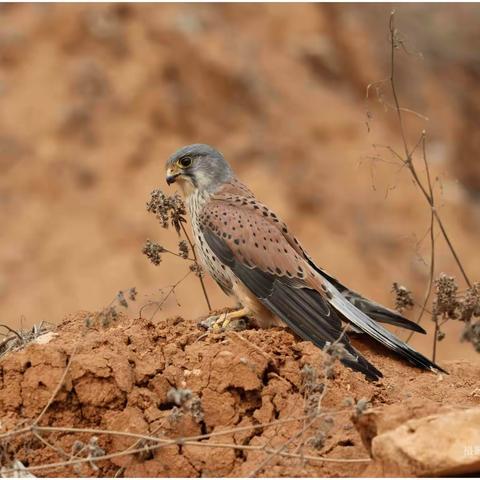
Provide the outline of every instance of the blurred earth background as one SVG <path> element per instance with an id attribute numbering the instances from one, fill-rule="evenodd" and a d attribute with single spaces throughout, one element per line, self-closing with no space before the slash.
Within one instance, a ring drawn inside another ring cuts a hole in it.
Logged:
<path id="1" fill-rule="evenodd" d="M 2 4 L 0 14 L 0 323 L 16 328 L 44 321 L 58 323 L 66 314 L 80 309 L 97 310 L 109 304 L 119 290 L 135 286 L 139 292 L 137 306 L 162 297 L 161 290 L 179 280 L 188 271 L 184 261 L 167 255 L 157 268 L 140 252 L 148 237 L 175 251 L 178 241 L 174 231 L 161 229 L 154 217 L 146 212 L 145 203 L 154 187 L 170 192 L 164 181 L 164 164 L 170 153 L 187 143 L 206 142 L 221 150 L 245 183 L 286 221 L 317 263 L 351 287 L 380 302 L 393 306 L 392 281 L 410 287 L 420 303 L 427 286 L 429 209 L 406 169 L 400 168 L 386 149 L 372 144 L 402 146 L 387 90 L 382 104 L 370 89 L 370 101 L 366 102 L 366 85 L 389 77 L 388 17 L 392 8 L 397 8 L 396 21 L 408 47 L 398 55 L 398 87 L 402 105 L 429 118 L 406 114 L 410 145 L 415 144 L 423 128 L 427 130 L 429 160 L 443 220 L 472 281 L 480 279 L 480 130 L 480 58 L 480 6 L 473 4 L 378 4 L 374 5 L 286 4 L 148 4 Z M 165 305 L 162 317 L 179 314 L 192 321 L 207 312 L 201 291 L 193 274 L 176 289 L 178 304 L 172 296 Z M 458 342 L 462 325 L 451 322 L 444 327 L 446 337 L 439 345 L 440 360 L 478 358 L 470 344 Z M 445 272 L 462 278 L 437 231 L 437 273 Z M 205 281 L 215 309 L 231 304 L 210 278 Z M 412 344 L 430 356 L 432 339 L 415 335 Z"/>

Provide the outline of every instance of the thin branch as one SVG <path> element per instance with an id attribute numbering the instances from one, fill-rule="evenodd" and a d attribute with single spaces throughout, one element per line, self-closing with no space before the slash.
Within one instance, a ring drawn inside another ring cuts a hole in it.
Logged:
<path id="1" fill-rule="evenodd" d="M 73 458 L 62 462 L 26 467 L 30 471 L 37 471 L 100 461 L 147 451 L 152 451 L 170 445 L 188 445 L 215 448 L 231 448 L 241 450 L 262 450 L 268 453 L 293 458 L 303 458 L 308 460 L 330 462 L 345 463 L 369 462 L 371 459 L 340 459 L 324 457 L 308 456 L 284 452 L 279 453 L 275 450 L 262 445 L 240 445 L 225 443 L 206 443 L 201 441 L 209 438 L 231 434 L 239 432 L 299 421 L 308 418 L 313 421 L 325 415 L 333 415 L 348 412 L 349 408 L 336 411 L 317 413 L 313 416 L 309 415 L 276 420 L 261 424 L 244 426 L 190 437 L 173 439 L 163 438 L 147 435 L 121 431 L 68 427 L 46 427 L 32 425 L 16 431 L 0 435 L 0 439 L 31 432 L 37 437 L 41 437 L 40 433 L 60 432 L 69 433 L 84 433 L 114 435 L 130 437 L 138 439 L 134 445 L 138 445 L 141 440 L 154 442 L 156 444 L 135 448 L 129 447 L 122 451 L 91 458 Z M 43 439 L 40 440 L 50 448 L 56 449 L 57 447 Z M 15 468 L 3 470 L 4 474 L 16 472 Z M 60 452 L 66 455 L 64 451 Z"/>
<path id="2" fill-rule="evenodd" d="M 100 456 L 93 458 L 81 458 L 60 462 L 56 462 L 48 464 L 37 465 L 26 467 L 26 471 L 27 470 L 31 472 L 44 470 L 60 468 L 68 466 L 94 462 L 105 460 L 107 460 L 121 456 L 144 452 L 144 451 L 156 449 L 163 447 L 165 445 L 160 445 L 153 447 L 145 447 L 129 451 L 130 452 L 117 452 L 110 454 Z M 4 469 L 2 473 L 4 475 L 12 473 L 17 473 L 19 469 L 11 468 L 9 469 Z"/>
<path id="3" fill-rule="evenodd" d="M 467 285 L 471 288 L 472 284 L 468 277 L 456 251 L 446 231 L 443 223 L 437 211 L 438 210 L 434 210 L 434 214 L 441 231 L 458 266 Z"/>
<path id="4" fill-rule="evenodd" d="M 6 328 L 5 329 L 8 331 L 14 334 L 22 343 L 23 344 L 25 343 L 24 340 L 20 334 L 15 330 L 4 324 L 0 324 L 0 327 Z"/>
<path id="5" fill-rule="evenodd" d="M 436 358 L 437 346 L 439 327 L 439 325 L 437 315 L 433 315 L 433 320 L 435 325 L 433 342 L 432 355 L 432 361 L 435 363 Z"/>
<path id="6" fill-rule="evenodd" d="M 32 432 L 33 434 L 39 441 L 52 450 L 67 458 L 68 458 L 72 457 L 66 453 L 63 449 L 52 444 L 46 440 L 34 430 Z"/>
<path id="7" fill-rule="evenodd" d="M 430 298 L 433 286 L 435 266 L 435 252 L 436 250 L 434 228 L 434 212 L 433 208 L 435 200 L 431 181 L 429 165 L 426 152 L 426 134 L 425 130 L 422 134 L 422 146 L 423 160 L 425 165 L 427 177 L 427 182 L 429 189 L 429 193 L 432 207 L 430 213 L 430 226 L 429 230 L 430 236 L 430 261 L 429 280 L 423 304 L 419 315 L 416 321 L 419 325 L 425 312 L 427 304 Z M 406 340 L 409 343 L 415 332 L 411 331 Z M 435 361 L 435 351 L 433 355 L 433 361 Z M 434 341 L 436 346 L 436 334 Z"/>
<path id="8" fill-rule="evenodd" d="M 40 432 L 92 433 L 97 435 L 104 434 L 125 436 L 152 441 L 163 440 L 172 441 L 173 443 L 180 444 L 185 440 L 202 440 L 221 435 L 232 434 L 240 432 L 294 422 L 312 418 L 312 414 L 295 417 L 291 417 L 284 419 L 279 419 L 264 423 L 240 427 L 236 427 L 226 430 L 188 437 L 172 439 L 155 437 L 123 431 L 107 430 L 87 428 L 65 427 L 35 426 L 31 425 L 20 429 L 0 434 L 0 440 L 28 433 L 32 433 L 33 430 Z M 350 411 L 348 408 L 334 411 L 328 411 L 313 415 L 317 418 L 327 415 L 333 415 L 345 413 Z"/>
<path id="9" fill-rule="evenodd" d="M 313 424 L 317 419 L 321 411 L 322 402 L 327 392 L 327 386 L 329 377 L 328 374 L 328 367 L 331 366 L 327 364 L 324 370 L 323 388 L 317 402 L 316 413 L 308 423 L 304 423 L 303 427 L 296 433 L 289 438 L 282 446 L 277 449 L 272 451 L 270 456 L 267 457 L 253 472 L 249 474 L 249 477 L 255 477 L 275 456 L 283 454 L 285 449 L 295 440 L 303 435 Z M 331 347 L 338 345 L 342 340 L 349 326 L 346 324 L 338 338 L 331 344 Z M 334 361 L 333 357 L 329 358 Z M 304 458 L 301 454 L 301 458 Z"/>
<path id="10" fill-rule="evenodd" d="M 261 447 L 260 449 L 265 451 L 270 454 L 267 458 L 263 460 L 261 464 L 257 467 L 250 473 L 249 473 L 248 477 L 256 477 L 261 470 L 274 458 L 278 455 L 282 455 L 284 450 L 292 443 L 298 438 L 302 436 L 313 424 L 317 419 L 315 416 L 312 420 L 305 425 L 297 432 L 293 435 L 281 446 L 277 449 L 268 449 Z"/>
<path id="11" fill-rule="evenodd" d="M 25 469 L 31 472 L 37 471 L 60 468 L 73 465 L 77 465 L 87 463 L 91 464 L 99 461 L 108 460 L 122 456 L 145 452 L 146 451 L 155 451 L 168 445 L 166 443 L 161 445 L 147 446 L 127 451 L 123 451 L 94 457 L 80 458 L 73 459 L 61 462 L 56 462 L 48 464 L 30 466 Z M 194 441 L 185 441 L 183 445 L 199 446 L 210 448 L 230 448 L 240 450 L 249 450 L 256 451 L 263 450 L 269 453 L 276 453 L 276 451 L 270 448 L 266 448 L 261 445 L 239 445 L 227 443 L 209 443 Z M 305 455 L 285 452 L 277 454 L 286 457 L 304 459 L 314 461 L 340 463 L 367 463 L 371 462 L 371 458 L 348 459 L 344 459 Z M 13 468 L 2 470 L 3 475 L 13 473 L 17 473 L 19 469 Z"/>
<path id="12" fill-rule="evenodd" d="M 157 305 L 157 308 L 150 318 L 151 321 L 162 307 L 166 301 L 174 291 L 176 287 L 188 277 L 192 272 L 190 269 L 183 277 L 170 287 L 169 291 L 161 301 L 150 301 L 145 304 L 140 308 L 139 313 L 140 318 L 142 318 L 143 312 L 144 309 L 151 305 Z"/>
<path id="13" fill-rule="evenodd" d="M 400 44 L 398 40 L 398 32 L 394 25 L 395 11 L 391 11 L 389 26 L 391 47 L 390 60 L 390 83 L 396 111 L 401 136 L 405 153 L 405 161 L 412 175 L 415 182 L 422 192 L 430 206 L 436 221 L 439 226 L 443 236 L 468 286 L 471 287 L 471 283 L 448 235 L 441 219 L 435 207 L 431 187 L 431 182 L 429 178 L 430 188 L 430 192 L 427 191 L 420 179 L 412 160 L 412 155 L 408 147 L 401 107 L 397 93 L 395 78 L 395 52 Z"/>
<path id="14" fill-rule="evenodd" d="M 163 252 L 168 253 L 182 259 L 194 262 L 197 260 L 195 258 L 185 257 L 168 249 L 164 247 L 163 248 Z"/>
<path id="15" fill-rule="evenodd" d="M 102 434 L 123 436 L 135 438 L 147 441 L 181 445 L 188 441 L 204 440 L 210 438 L 252 430 L 266 428 L 277 425 L 291 423 L 312 418 L 312 414 L 296 417 L 292 417 L 285 419 L 279 419 L 264 423 L 239 427 L 188 437 L 179 437 L 174 439 L 157 437 L 154 436 L 123 431 L 107 430 L 87 428 L 63 427 L 35 427 L 38 432 L 67 432 L 89 433 L 97 435 Z M 323 413 L 314 415 L 315 419 L 327 415 L 334 415 L 348 412 L 351 410 L 345 409 L 336 411 Z M 30 426 L 22 431 L 12 432 L 17 434 L 31 431 Z"/>
<path id="16" fill-rule="evenodd" d="M 319 456 L 313 456 L 284 452 L 279 453 L 278 451 L 271 448 L 267 448 L 262 445 L 241 445 L 225 443 L 218 443 L 190 442 L 186 441 L 184 445 L 191 445 L 204 446 L 214 448 L 230 448 L 240 450 L 252 450 L 257 451 L 261 450 L 266 452 L 291 458 L 304 459 L 323 462 L 346 463 L 368 463 L 373 460 L 370 458 L 348 459 L 343 459 Z"/>

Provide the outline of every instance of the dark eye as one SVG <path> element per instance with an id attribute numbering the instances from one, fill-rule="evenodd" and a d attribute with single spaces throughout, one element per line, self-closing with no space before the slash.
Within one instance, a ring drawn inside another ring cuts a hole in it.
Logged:
<path id="1" fill-rule="evenodd" d="M 178 160 L 178 164 L 183 168 L 185 168 L 189 167 L 192 163 L 192 158 L 188 156 L 184 156 Z"/>

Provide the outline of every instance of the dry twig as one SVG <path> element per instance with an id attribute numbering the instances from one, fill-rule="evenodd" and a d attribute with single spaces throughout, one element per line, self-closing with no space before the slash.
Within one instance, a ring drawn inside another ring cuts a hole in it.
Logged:
<path id="1" fill-rule="evenodd" d="M 143 252 L 151 261 L 155 265 L 159 265 L 161 261 L 161 253 L 168 253 L 191 262 L 190 271 L 193 271 L 199 279 L 204 297 L 210 312 L 212 310 L 211 305 L 206 289 L 203 277 L 203 271 L 199 264 L 194 245 L 184 226 L 186 222 L 185 216 L 186 212 L 185 204 L 178 194 L 171 196 L 167 196 L 161 190 L 157 189 L 151 192 L 151 197 L 147 204 L 147 210 L 155 215 L 162 227 L 167 229 L 171 224 L 179 236 L 184 235 L 185 239 L 179 242 L 179 252 L 178 254 L 162 246 L 155 242 L 148 240 L 143 248 Z M 189 248 L 192 253 L 193 259 L 188 257 Z"/>
<path id="2" fill-rule="evenodd" d="M 405 44 L 395 25 L 395 11 L 391 11 L 389 24 L 390 46 L 390 70 L 388 79 L 370 84 L 367 88 L 367 101 L 370 89 L 374 88 L 380 103 L 388 109 L 392 109 L 396 114 L 397 122 L 403 147 L 403 155 L 390 146 L 384 146 L 410 173 L 414 183 L 418 187 L 429 206 L 430 212 L 430 224 L 428 228 L 430 243 L 429 279 L 419 315 L 416 320 L 417 325 L 421 322 L 431 297 L 434 283 L 436 247 L 435 225 L 437 225 L 468 287 L 472 289 L 472 284 L 446 229 L 437 207 L 427 154 L 426 139 L 426 130 L 422 131 L 420 136 L 412 148 L 410 146 L 407 137 L 403 113 L 417 113 L 403 107 L 401 105 L 396 82 L 396 55 L 399 48 L 406 50 Z M 438 341 L 442 337 L 437 317 L 433 313 L 432 318 L 435 324 L 435 332 L 433 340 L 432 358 L 435 362 Z M 420 148 L 426 178 L 422 180 L 414 160 L 414 156 Z M 393 99 L 393 106 L 386 102 L 382 88 L 388 82 Z M 411 332 L 405 341 L 409 342 L 415 332 Z"/>

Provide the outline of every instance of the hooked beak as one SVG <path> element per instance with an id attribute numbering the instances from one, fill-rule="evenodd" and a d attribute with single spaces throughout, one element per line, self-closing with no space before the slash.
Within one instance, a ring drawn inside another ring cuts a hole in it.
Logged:
<path id="1" fill-rule="evenodd" d="M 167 172 L 166 177 L 166 181 L 168 185 L 172 185 L 170 184 L 175 183 L 176 179 L 180 174 L 180 172 L 176 171 L 178 172 L 173 171 L 170 169 L 168 169 Z"/>

